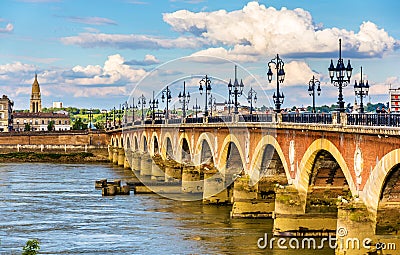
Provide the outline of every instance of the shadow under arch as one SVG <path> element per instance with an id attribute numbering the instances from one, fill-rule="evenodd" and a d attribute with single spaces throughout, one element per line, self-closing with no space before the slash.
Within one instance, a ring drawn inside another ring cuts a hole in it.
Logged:
<path id="1" fill-rule="evenodd" d="M 215 155 L 214 146 L 212 146 L 214 139 L 214 135 L 208 132 L 204 133 L 202 133 L 197 140 L 196 144 L 195 145 L 193 158 L 194 162 L 196 165 L 200 165 L 206 163 L 211 160 L 214 165 L 214 157 Z"/>
<path id="2" fill-rule="evenodd" d="M 161 147 L 161 151 L 160 153 L 163 160 L 165 160 L 169 158 L 175 158 L 174 155 L 173 145 L 172 141 L 173 141 L 171 134 L 168 132 L 164 134 Z"/>
<path id="3" fill-rule="evenodd" d="M 254 185 L 259 179 L 259 173 L 263 166 L 263 161 L 265 158 L 265 153 L 269 153 L 266 149 L 270 146 L 274 149 L 273 153 L 276 153 L 279 158 L 285 173 L 287 180 L 288 184 L 292 184 L 293 182 L 292 178 L 291 178 L 287 163 L 282 150 L 278 142 L 273 136 L 269 135 L 265 135 L 258 143 L 254 151 L 251 163 L 250 168 L 248 173 Z M 273 155 L 267 156 L 271 159 L 275 156 Z"/>
<path id="4" fill-rule="evenodd" d="M 152 156 L 156 155 L 160 153 L 159 148 L 159 144 L 157 134 L 156 132 L 153 132 L 151 142 L 151 154 Z"/>
<path id="5" fill-rule="evenodd" d="M 133 147 L 134 151 L 138 151 L 139 150 L 139 146 L 138 139 L 137 135 L 135 133 L 133 140 L 134 138 L 134 149 Z"/>
<path id="6" fill-rule="evenodd" d="M 144 131 L 142 134 L 141 144 L 141 148 L 140 148 L 142 152 L 147 153 L 148 153 L 148 142 L 147 135 Z"/>
<path id="7" fill-rule="evenodd" d="M 321 138 L 316 140 L 308 147 L 301 160 L 300 163 L 296 178 L 294 182 L 295 186 L 303 198 L 306 199 L 310 181 L 310 176 L 312 172 L 317 155 L 322 151 L 326 151 L 330 153 L 337 163 L 343 173 L 348 185 L 350 190 L 353 195 L 357 194 L 357 190 L 352 178 L 350 171 L 343 157 L 340 152 L 334 144 L 330 141 L 324 138 Z"/>
<path id="8" fill-rule="evenodd" d="M 244 162 L 245 162 L 244 152 L 241 146 L 239 141 L 236 136 L 232 134 L 228 134 L 226 138 L 224 140 L 221 147 L 221 151 L 219 155 L 219 160 L 216 164 L 217 168 L 220 172 L 225 174 L 230 153 L 234 148 L 236 148 L 241 162 L 242 166 L 241 165 L 243 171 L 247 172 L 245 166 Z M 236 146 L 233 148 L 232 145 Z"/>
<path id="9" fill-rule="evenodd" d="M 192 152 L 192 146 L 190 145 L 189 138 L 186 132 L 184 132 L 180 135 L 179 140 L 179 145 L 177 149 L 177 153 L 176 155 L 177 161 L 182 163 L 185 162 L 192 162 L 192 155 L 191 150 Z"/>
<path id="10" fill-rule="evenodd" d="M 397 181 L 395 185 L 400 186 L 400 181 L 397 180 L 399 174 L 400 160 L 400 149 L 397 149 L 390 152 L 383 156 L 372 171 L 361 192 L 360 197 L 370 212 L 372 212 L 378 223 L 380 217 L 378 212 L 380 207 L 385 205 L 381 204 L 385 202 L 385 192 L 388 184 L 391 179 L 394 179 L 391 181 Z M 400 203 L 396 202 L 391 206 L 397 210 L 397 214 L 391 215 L 396 217 L 397 223 L 399 216 L 399 211 Z M 383 230 L 377 226 L 376 232 L 380 232 Z M 400 226 L 397 226 L 399 230 Z"/>

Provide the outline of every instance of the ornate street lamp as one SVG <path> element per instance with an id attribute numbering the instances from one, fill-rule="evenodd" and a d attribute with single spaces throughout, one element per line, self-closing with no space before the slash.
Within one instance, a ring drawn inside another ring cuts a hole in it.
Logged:
<path id="1" fill-rule="evenodd" d="M 135 121 L 135 111 L 138 109 L 134 102 L 134 98 L 132 98 L 132 103 L 131 107 L 132 111 L 132 123 L 136 122 Z"/>
<path id="2" fill-rule="evenodd" d="M 230 96 L 233 95 L 234 95 L 234 99 L 233 103 L 235 108 L 234 109 L 234 114 L 238 114 L 239 113 L 238 108 L 238 97 L 240 97 L 243 93 L 244 84 L 243 83 L 241 79 L 240 84 L 239 83 L 237 77 L 237 67 L 235 64 L 235 80 L 233 86 L 230 79 L 228 86 L 229 96 L 229 102 L 230 100 Z"/>
<path id="3" fill-rule="evenodd" d="M 277 90 L 275 95 L 275 91 L 273 95 L 273 99 L 275 106 L 275 110 L 276 112 L 280 112 L 280 108 L 284 101 L 284 94 L 280 93 L 279 86 L 283 82 L 285 77 L 284 64 L 283 59 L 279 58 L 279 54 L 277 54 L 276 58 L 272 59 L 268 64 L 268 70 L 267 75 L 269 83 L 273 82 L 272 81 L 273 74 L 272 72 L 271 65 L 275 65 L 276 72 L 277 76 L 276 80 L 277 84 Z"/>
<path id="4" fill-rule="evenodd" d="M 320 83 L 320 81 L 313 76 L 313 78 L 309 81 L 309 85 L 308 92 L 311 97 L 312 95 L 313 100 L 312 111 L 314 113 L 316 112 L 315 105 L 315 88 L 317 91 L 317 95 L 320 96 L 321 92 Z M 317 89 L 316 88 L 317 86 Z"/>
<path id="5" fill-rule="evenodd" d="M 202 95 L 203 91 L 203 87 L 204 85 L 205 93 L 205 109 L 204 116 L 207 117 L 208 117 L 208 111 L 207 106 L 208 102 L 207 100 L 207 96 L 211 94 L 211 89 L 212 91 L 211 84 L 211 80 L 209 79 L 207 75 L 202 79 L 200 80 L 199 85 L 200 85 L 199 87 L 200 95 Z"/>
<path id="6" fill-rule="evenodd" d="M 338 87 L 339 93 L 338 98 L 339 112 L 345 112 L 345 106 L 344 108 L 345 103 L 343 100 L 343 92 L 342 94 L 343 87 L 345 87 L 349 84 L 352 72 L 353 67 L 352 69 L 349 59 L 348 62 L 347 67 L 345 67 L 343 60 L 341 56 L 341 39 L 339 39 L 339 58 L 336 67 L 334 67 L 333 60 L 331 60 L 331 63 L 328 69 L 330 78 L 331 78 L 331 83 L 336 87 Z"/>
<path id="7" fill-rule="evenodd" d="M 360 113 L 364 113 L 364 109 L 363 100 L 364 97 L 368 96 L 369 91 L 369 87 L 368 80 L 364 83 L 363 77 L 362 66 L 361 67 L 361 77 L 359 82 L 358 85 L 356 80 L 354 86 L 355 96 L 360 98 Z"/>
<path id="8" fill-rule="evenodd" d="M 255 104 L 257 101 L 257 94 L 255 90 L 251 87 L 250 91 L 248 93 L 248 97 L 247 99 L 250 104 L 250 115 L 254 114 L 253 113 L 253 100 Z"/>
<path id="9" fill-rule="evenodd" d="M 115 128 L 116 124 L 116 118 L 115 113 L 116 109 L 114 105 L 113 112 L 113 125 Z"/>
<path id="10" fill-rule="evenodd" d="M 188 91 L 186 94 L 186 89 L 185 82 L 184 80 L 183 93 L 180 92 L 178 96 L 180 104 L 181 102 L 183 106 L 182 111 L 182 115 L 184 119 L 186 116 L 186 110 L 188 110 L 188 106 L 190 99 L 190 95 Z"/>
<path id="11" fill-rule="evenodd" d="M 195 112 L 196 119 L 198 116 L 198 110 L 200 110 L 200 107 L 197 103 L 197 97 L 196 99 L 196 103 L 197 104 L 193 105 L 193 109 Z"/>
<path id="12" fill-rule="evenodd" d="M 149 101 L 149 105 L 151 106 L 152 110 L 152 119 L 154 122 L 155 118 L 155 111 L 156 107 L 158 110 L 158 105 L 159 103 L 158 98 L 156 101 L 154 95 L 154 90 L 153 92 L 153 99 Z"/>
<path id="13" fill-rule="evenodd" d="M 213 116 L 212 112 L 214 107 L 215 107 L 216 102 L 216 98 L 212 95 L 210 95 L 209 101 L 208 103 L 210 107 L 210 115 Z"/>
<path id="14" fill-rule="evenodd" d="M 88 113 L 87 111 L 89 120 L 89 125 L 88 129 L 91 129 L 93 116 L 93 111 L 91 108 L 89 111 L 88 109 Z"/>
<path id="15" fill-rule="evenodd" d="M 142 121 L 144 121 L 144 107 L 146 104 L 146 99 L 142 93 L 141 97 L 138 98 L 138 106 L 141 106 L 142 117 Z"/>
<path id="16" fill-rule="evenodd" d="M 118 117 L 118 121 L 120 127 L 121 124 L 121 104 L 119 104 Z"/>
<path id="17" fill-rule="evenodd" d="M 161 96 L 162 102 L 165 102 L 166 100 L 166 108 L 165 119 L 168 120 L 169 116 L 169 112 L 168 105 L 170 101 L 171 103 L 171 98 L 172 98 L 170 89 L 168 87 L 168 85 L 162 92 L 162 98 Z"/>
<path id="18" fill-rule="evenodd" d="M 124 123 L 126 126 L 127 122 L 128 106 L 128 105 L 127 101 L 126 100 L 122 107 L 122 111 L 124 119 Z"/>

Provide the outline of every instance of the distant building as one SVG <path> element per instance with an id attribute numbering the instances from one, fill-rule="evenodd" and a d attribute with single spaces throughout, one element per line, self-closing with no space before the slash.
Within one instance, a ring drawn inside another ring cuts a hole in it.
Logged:
<path id="1" fill-rule="evenodd" d="M 390 104 L 389 106 L 391 113 L 400 113 L 400 89 L 389 89 L 390 99 Z"/>
<path id="2" fill-rule="evenodd" d="M 12 119 L 13 105 L 14 103 L 5 95 L 3 95 L 0 99 L 0 132 L 8 132 L 12 130 Z"/>
<path id="3" fill-rule="evenodd" d="M 32 85 L 32 90 L 30 102 L 30 113 L 34 113 L 41 112 L 42 110 L 42 106 L 41 97 L 40 88 L 39 84 L 37 80 L 37 74 L 35 74 L 35 79 Z"/>
<path id="4" fill-rule="evenodd" d="M 53 108 L 63 108 L 63 103 L 61 102 L 53 102 Z"/>
<path id="5" fill-rule="evenodd" d="M 56 131 L 69 130 L 71 129 L 69 116 L 64 114 L 58 113 L 45 113 L 41 112 L 35 113 L 25 113 L 19 112 L 21 113 L 13 113 L 13 127 L 15 131 L 29 131 L 25 129 L 30 129 L 30 131 L 48 131 L 49 124 L 53 121 L 53 130 Z"/>
<path id="6" fill-rule="evenodd" d="M 35 74 L 35 79 L 32 85 L 32 92 L 30 102 L 30 109 L 29 113 L 23 112 L 13 113 L 12 127 L 16 131 L 47 131 L 50 126 L 54 131 L 69 130 L 71 129 L 69 115 L 64 112 L 54 113 L 42 113 L 42 104 L 41 99 L 40 86 L 37 79 L 37 74 Z"/>

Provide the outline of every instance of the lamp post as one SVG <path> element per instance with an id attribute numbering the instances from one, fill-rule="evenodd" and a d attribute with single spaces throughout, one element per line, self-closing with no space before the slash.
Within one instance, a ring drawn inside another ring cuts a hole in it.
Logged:
<path id="1" fill-rule="evenodd" d="M 144 107 L 146 104 L 146 99 L 142 93 L 141 97 L 138 98 L 138 105 L 141 106 L 142 117 L 141 118 L 143 122 L 144 120 Z"/>
<path id="2" fill-rule="evenodd" d="M 123 103 L 122 110 L 124 119 L 124 123 L 126 126 L 127 122 L 128 106 L 128 105 L 127 101 L 125 101 L 124 105 Z"/>
<path id="3" fill-rule="evenodd" d="M 255 104 L 257 101 L 257 94 L 255 90 L 251 87 L 250 91 L 248 93 L 248 97 L 247 99 L 250 104 L 250 115 L 254 114 L 253 113 L 253 99 Z"/>
<path id="4" fill-rule="evenodd" d="M 364 97 L 368 96 L 369 91 L 369 87 L 368 80 L 364 83 L 363 77 L 362 66 L 361 67 L 361 77 L 359 82 L 358 85 L 356 80 L 354 86 L 355 95 L 357 98 L 357 95 L 360 99 L 360 113 L 364 113 L 364 109 L 363 100 Z"/>
<path id="5" fill-rule="evenodd" d="M 211 94 L 211 89 L 212 91 L 211 85 L 211 81 L 208 77 L 207 75 L 202 79 L 200 80 L 199 85 L 200 85 L 199 87 L 200 95 L 202 95 L 203 91 L 203 87 L 204 85 L 205 93 L 205 109 L 204 116 L 207 117 L 208 117 L 208 112 L 207 105 L 208 103 L 207 96 Z"/>
<path id="6" fill-rule="evenodd" d="M 162 91 L 162 98 L 161 96 L 162 102 L 166 102 L 166 108 L 165 119 L 167 120 L 169 117 L 169 111 L 168 106 L 171 101 L 172 95 L 171 97 L 171 92 L 168 86 Z"/>
<path id="7" fill-rule="evenodd" d="M 342 91 L 344 87 L 345 87 L 349 84 L 352 72 L 352 68 L 349 60 L 346 68 L 344 64 L 341 55 L 341 39 L 339 39 L 339 58 L 336 67 L 334 67 L 332 58 L 330 65 L 328 69 L 330 78 L 331 78 L 331 83 L 336 87 L 338 87 L 339 93 L 338 98 L 339 112 L 345 112 L 345 108 L 344 107 L 345 103 L 343 100 L 343 95 Z"/>
<path id="8" fill-rule="evenodd" d="M 272 81 L 273 74 L 272 72 L 271 65 L 275 66 L 277 76 L 276 80 L 277 86 L 276 95 L 274 91 L 273 97 L 273 99 L 275 106 L 275 110 L 277 113 L 280 112 L 281 105 L 283 104 L 284 100 L 284 94 L 280 92 L 279 87 L 281 83 L 283 83 L 285 77 L 284 64 L 283 60 L 279 57 L 279 54 L 277 54 L 276 58 L 272 59 L 268 64 L 268 70 L 267 75 L 269 83 L 273 82 Z"/>
<path id="9" fill-rule="evenodd" d="M 186 94 L 186 89 L 185 80 L 184 82 L 183 89 L 183 93 L 180 92 L 178 96 L 180 104 L 181 102 L 183 106 L 182 111 L 182 117 L 185 118 L 186 116 L 186 110 L 188 110 L 188 106 L 190 99 L 190 95 L 188 91 Z"/>
<path id="10" fill-rule="evenodd" d="M 234 95 L 234 103 L 233 101 L 234 107 L 234 114 L 238 114 L 238 97 L 240 97 L 243 93 L 244 84 L 243 83 L 241 79 L 240 85 L 237 78 L 237 67 L 235 64 L 235 80 L 233 86 L 230 79 L 228 86 L 229 96 Z M 229 98 L 230 100 L 230 97 Z"/>
<path id="11" fill-rule="evenodd" d="M 196 118 L 198 117 L 198 111 L 200 108 L 200 107 L 197 103 L 197 97 L 196 100 L 196 105 L 193 106 L 193 111 L 194 109 Z"/>
<path id="12" fill-rule="evenodd" d="M 212 112 L 213 110 L 214 105 L 215 107 L 216 102 L 216 98 L 211 94 L 209 99 L 209 103 L 208 101 L 210 108 L 210 115 L 213 116 Z"/>
<path id="13" fill-rule="evenodd" d="M 157 100 L 159 99 L 155 100 L 154 94 L 154 90 L 153 92 L 153 99 L 149 101 L 149 105 L 151 106 L 152 110 L 152 119 L 154 122 L 155 118 L 155 109 L 158 108 L 159 101 Z"/>
<path id="14" fill-rule="evenodd" d="M 113 112 L 113 125 L 115 128 L 116 124 L 116 118 L 115 113 L 116 109 L 114 105 Z"/>
<path id="15" fill-rule="evenodd" d="M 132 111 L 132 124 L 134 124 L 135 120 L 135 110 L 137 110 L 137 107 L 134 102 L 134 98 L 132 98 L 132 103 L 131 107 Z"/>
<path id="16" fill-rule="evenodd" d="M 315 88 L 317 91 L 317 95 L 320 96 L 321 92 L 320 83 L 320 81 L 313 76 L 313 77 L 309 82 L 309 86 L 308 90 L 310 97 L 311 95 L 313 99 L 312 112 L 314 113 L 316 112 L 315 105 Z M 317 89 L 316 88 L 317 86 Z"/>
<path id="17" fill-rule="evenodd" d="M 91 108 L 90 110 L 88 110 L 89 125 L 88 129 L 91 129 L 93 116 L 93 112 Z"/>
<path id="18" fill-rule="evenodd" d="M 121 104 L 119 104 L 118 117 L 118 121 L 120 127 L 121 124 Z"/>

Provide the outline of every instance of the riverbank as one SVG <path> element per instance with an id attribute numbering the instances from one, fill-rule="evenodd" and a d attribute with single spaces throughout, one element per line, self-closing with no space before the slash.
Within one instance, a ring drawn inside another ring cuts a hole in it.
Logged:
<path id="1" fill-rule="evenodd" d="M 106 149 L 104 153 L 94 152 L 74 152 L 68 153 L 46 152 L 20 152 L 0 153 L 0 163 L 6 163 L 33 162 L 43 162 L 66 163 L 87 163 L 91 162 L 96 163 L 104 163 L 108 162 L 107 151 Z"/>

